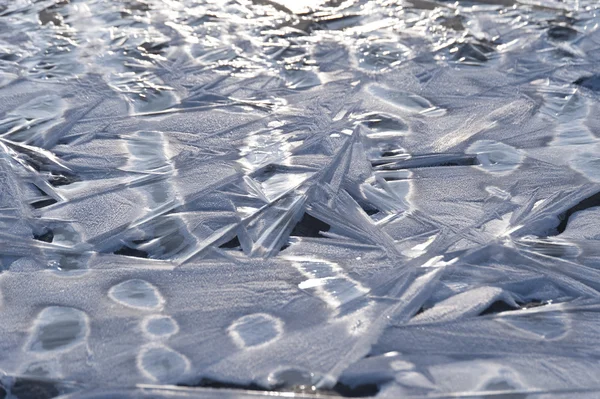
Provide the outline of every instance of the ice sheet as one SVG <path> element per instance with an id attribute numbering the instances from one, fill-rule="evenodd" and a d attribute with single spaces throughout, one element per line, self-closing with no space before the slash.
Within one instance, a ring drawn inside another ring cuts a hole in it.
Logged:
<path id="1" fill-rule="evenodd" d="M 333 1 L 217 0 L 0 0 L 0 398 L 224 398 L 345 396 L 391 398 L 597 398 L 600 394 L 600 171 L 600 7 L 595 0 L 361 0 Z"/>

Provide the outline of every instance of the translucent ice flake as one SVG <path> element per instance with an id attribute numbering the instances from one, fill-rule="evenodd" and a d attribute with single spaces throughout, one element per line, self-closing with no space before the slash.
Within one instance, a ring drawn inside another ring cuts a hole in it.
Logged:
<path id="1" fill-rule="evenodd" d="M 529 335 L 536 336 L 543 340 L 557 340 L 569 333 L 570 325 L 570 316 L 565 313 L 546 311 L 535 312 L 533 311 L 518 315 L 506 317 L 501 319 L 506 324 L 525 335 Z"/>
<path id="2" fill-rule="evenodd" d="M 482 140 L 474 143 L 465 151 L 468 153 L 476 154 L 479 161 L 479 168 L 493 174 L 508 174 L 514 171 L 522 163 L 524 156 L 520 151 L 511 146 L 490 140 Z"/>
<path id="3" fill-rule="evenodd" d="M 386 87 L 378 85 L 372 85 L 368 87 L 368 93 L 379 100 L 392 105 L 402 111 L 410 113 L 420 113 L 424 115 L 439 116 L 444 114 L 445 110 L 434 106 L 430 101 L 425 98 L 413 93 L 399 91 Z"/>
<path id="4" fill-rule="evenodd" d="M 369 292 L 368 288 L 364 287 L 357 281 L 355 281 L 345 274 L 342 268 L 335 264 L 324 261 L 310 261 L 308 262 L 295 262 L 295 267 L 308 279 L 298 284 L 298 288 L 308 291 L 312 291 L 332 308 L 336 309 L 353 300 L 364 296 Z"/>

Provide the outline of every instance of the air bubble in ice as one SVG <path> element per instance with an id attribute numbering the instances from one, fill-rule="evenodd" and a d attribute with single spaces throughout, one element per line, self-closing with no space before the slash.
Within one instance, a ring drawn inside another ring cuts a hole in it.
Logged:
<path id="1" fill-rule="evenodd" d="M 255 347 L 267 344 L 278 338 L 283 333 L 283 322 L 279 319 L 267 314 L 262 313 L 258 313 L 241 317 L 232 324 L 228 330 L 230 336 L 236 345 L 241 348 L 250 347 Z"/>
<path id="2" fill-rule="evenodd" d="M 112 287 L 109 292 L 109 297 L 116 302 L 128 307 L 149 310 L 159 309 L 164 304 L 164 300 L 156 287 L 146 281 L 138 279 L 131 279 L 118 284 Z"/>
<path id="3" fill-rule="evenodd" d="M 29 347 L 30 351 L 37 352 L 41 352 L 67 349 L 83 341 L 88 333 L 88 319 L 86 314 L 80 310 L 74 308 L 59 306 L 50 306 L 41 311 L 36 319 Z"/>
<path id="4" fill-rule="evenodd" d="M 171 317 L 167 316 L 151 316 L 144 320 L 143 324 L 143 328 L 145 332 L 152 336 L 161 337 L 167 337 L 177 333 L 178 329 L 178 325 Z"/>
<path id="5" fill-rule="evenodd" d="M 144 375 L 157 382 L 166 383 L 175 383 L 186 373 L 190 366 L 190 362 L 186 357 L 172 349 L 161 345 L 159 346 L 149 346 L 143 349 L 138 356 L 138 366 Z"/>

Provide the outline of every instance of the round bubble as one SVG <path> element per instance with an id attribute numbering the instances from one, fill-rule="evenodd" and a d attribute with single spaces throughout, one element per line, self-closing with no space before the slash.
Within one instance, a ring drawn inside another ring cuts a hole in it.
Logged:
<path id="1" fill-rule="evenodd" d="M 138 366 L 144 375 L 155 381 L 163 383 L 176 383 L 186 373 L 190 366 L 189 360 L 184 356 L 176 351 L 165 346 L 151 346 L 143 349 L 138 356 Z"/>
<path id="2" fill-rule="evenodd" d="M 82 342 L 88 334 L 88 318 L 86 314 L 80 310 L 71 307 L 51 306 L 42 310 L 36 319 L 30 341 L 29 350 L 35 352 L 39 352 L 63 350 L 70 348 Z"/>
<path id="3" fill-rule="evenodd" d="M 131 279 L 118 284 L 112 287 L 109 291 L 109 297 L 116 302 L 128 307 L 147 310 L 155 310 L 160 308 L 164 305 L 164 300 L 155 286 L 146 281 L 138 279 Z"/>
<path id="4" fill-rule="evenodd" d="M 171 317 L 167 316 L 151 316 L 144 320 L 143 324 L 143 328 L 145 332 L 152 336 L 157 337 L 167 337 L 177 333 L 178 331 L 178 326 L 176 322 Z"/>
<path id="5" fill-rule="evenodd" d="M 229 328 L 228 331 L 235 344 L 239 347 L 243 348 L 248 347 L 256 347 L 270 343 L 278 338 L 282 334 L 283 328 L 283 322 L 279 319 L 267 314 L 259 313 L 242 317 L 234 322 Z"/>

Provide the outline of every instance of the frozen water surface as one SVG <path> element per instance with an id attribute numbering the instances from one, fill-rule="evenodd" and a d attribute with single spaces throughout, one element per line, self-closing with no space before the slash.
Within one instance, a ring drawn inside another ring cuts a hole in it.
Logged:
<path id="1" fill-rule="evenodd" d="M 0 399 L 309 397 L 448 398 L 452 397 L 540 399 L 600 398 L 600 4 L 594 0 L 308 0 L 0 0 Z"/>

